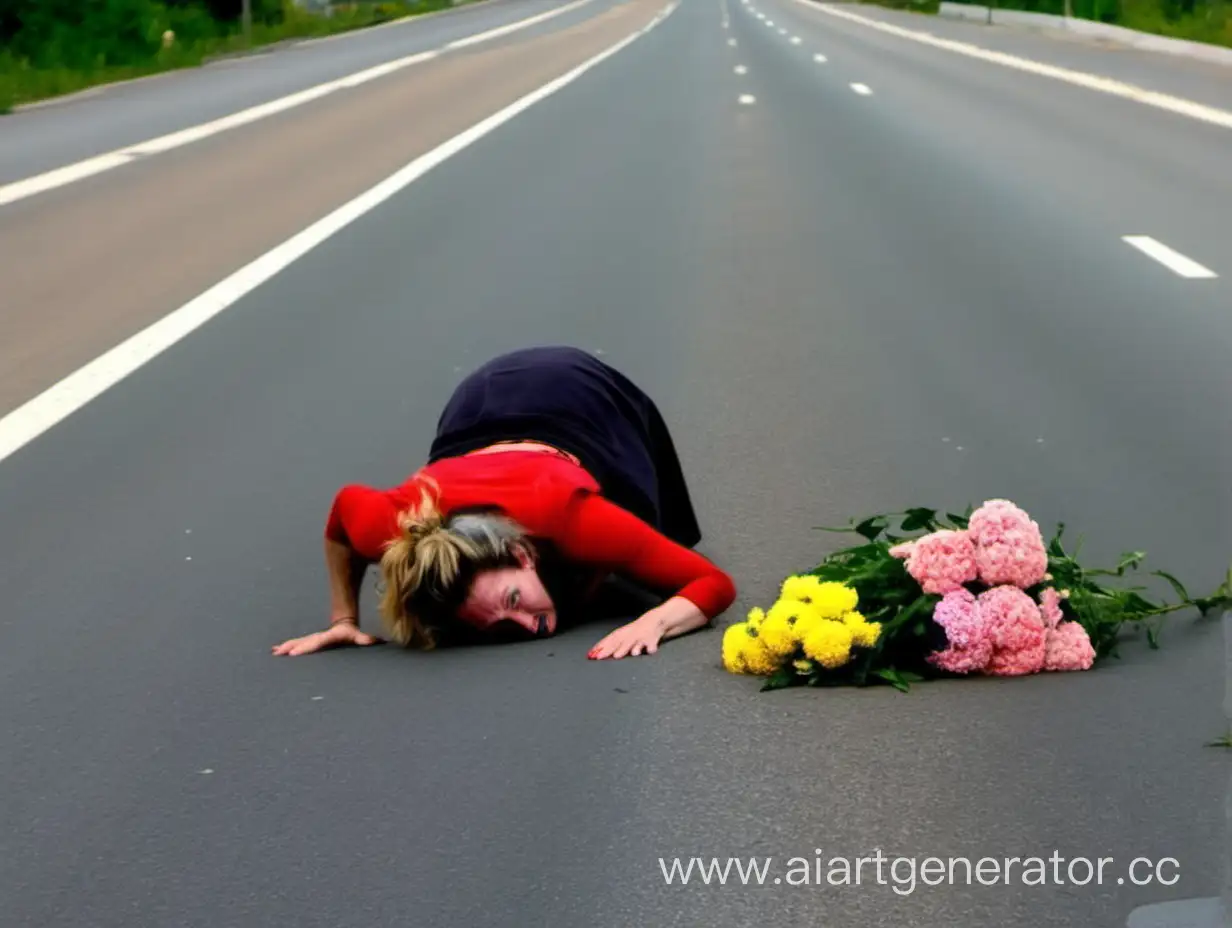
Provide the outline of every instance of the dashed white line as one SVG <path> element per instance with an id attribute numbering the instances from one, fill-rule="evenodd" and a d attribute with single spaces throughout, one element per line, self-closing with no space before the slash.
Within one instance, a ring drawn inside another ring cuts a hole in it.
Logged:
<path id="1" fill-rule="evenodd" d="M 821 54 L 816 54 L 813 56 L 813 60 L 818 63 L 826 63 L 827 59 L 825 55 Z"/>
<path id="2" fill-rule="evenodd" d="M 341 90 L 352 88 L 437 57 L 444 51 L 462 48 L 522 29 L 583 6 L 592 0 L 574 0 L 568 4 L 504 26 L 450 43 L 442 49 L 412 54 L 260 104 L 217 119 L 135 144 L 0 186 L 0 206 L 55 189 L 133 162 L 143 157 L 168 151 L 294 108 Z"/>
<path id="3" fill-rule="evenodd" d="M 753 95 L 747 94 L 743 94 L 738 99 L 738 103 L 745 105 L 751 105 L 755 103 L 756 99 Z"/>
<path id="4" fill-rule="evenodd" d="M 866 17 L 814 0 L 796 0 L 802 4 L 824 14 L 844 19 L 906 39 L 1025 72 L 1055 79 L 1088 89 L 1116 96 L 1232 130 L 1232 112 L 1118 81 L 1098 75 L 1047 64 L 970 44 L 942 38 Z"/>
<path id="5" fill-rule="evenodd" d="M 1191 279 L 1212 279 L 1218 276 L 1215 272 L 1149 236 L 1141 235 L 1128 235 L 1121 238 L 1125 242 L 1166 267 L 1180 277 Z"/>
<path id="6" fill-rule="evenodd" d="M 788 31 L 787 29 L 783 28 L 780 27 L 778 31 L 780 35 L 787 35 Z"/>
<path id="7" fill-rule="evenodd" d="M 646 25 L 558 77 L 546 83 L 406 164 L 388 177 L 242 267 L 201 294 L 82 367 L 0 419 L 0 461 L 4 460 L 217 316 L 308 253 L 385 202 L 441 164 L 568 85 L 653 30 L 679 7 L 680 0 L 674 0 Z"/>
<path id="8" fill-rule="evenodd" d="M 853 91 L 861 95 L 871 95 L 872 91 L 868 86 L 862 83 L 851 83 L 850 86 Z"/>
<path id="9" fill-rule="evenodd" d="M 737 39 L 731 38 L 727 40 L 730 47 L 737 47 Z"/>
<path id="10" fill-rule="evenodd" d="M 797 36 L 793 36 L 790 41 L 794 45 L 798 45 L 802 44 L 802 39 Z"/>
<path id="11" fill-rule="evenodd" d="M 734 72 L 738 75 L 743 75 L 747 74 L 748 70 L 746 66 L 742 65 L 738 65 L 734 68 Z"/>

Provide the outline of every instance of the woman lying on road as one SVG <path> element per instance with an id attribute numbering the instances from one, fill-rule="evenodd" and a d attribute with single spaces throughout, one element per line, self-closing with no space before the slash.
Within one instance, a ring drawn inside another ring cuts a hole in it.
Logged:
<path id="1" fill-rule="evenodd" d="M 385 585 L 380 610 L 390 637 L 403 646 L 426 650 L 445 643 L 555 634 L 561 616 L 584 603 L 610 573 L 673 596 L 601 640 L 588 655 L 595 660 L 656 652 L 660 641 L 705 626 L 735 600 L 732 578 L 692 549 L 701 536 L 672 440 L 654 402 L 619 372 L 578 348 L 548 347 L 518 351 L 490 361 L 461 382 L 440 417 L 428 464 L 392 490 L 350 485 L 338 492 L 327 520 L 324 543 L 333 599 L 329 629 L 276 645 L 274 655 L 302 655 L 338 645 L 369 645 L 380 640 L 359 630 L 358 587 L 368 566 L 378 562 Z"/>

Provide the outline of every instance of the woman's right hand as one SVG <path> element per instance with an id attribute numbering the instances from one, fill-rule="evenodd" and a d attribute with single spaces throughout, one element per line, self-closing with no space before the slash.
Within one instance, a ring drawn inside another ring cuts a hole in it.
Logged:
<path id="1" fill-rule="evenodd" d="M 382 640 L 364 632 L 356 625 L 350 622 L 340 622 L 323 631 L 288 640 L 273 647 L 272 653 L 277 656 L 297 656 L 337 647 L 350 645 L 355 646 L 368 646 L 382 643 Z"/>

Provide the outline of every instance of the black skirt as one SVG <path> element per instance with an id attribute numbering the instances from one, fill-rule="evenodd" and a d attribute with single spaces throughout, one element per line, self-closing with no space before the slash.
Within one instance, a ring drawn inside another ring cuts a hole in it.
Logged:
<path id="1" fill-rule="evenodd" d="M 431 462 L 467 453 L 500 441 L 538 440 L 574 454 L 597 481 L 605 498 L 636 515 L 679 544 L 692 548 L 702 539 L 674 443 L 655 402 L 624 375 L 580 348 L 550 346 L 520 350 L 492 359 L 463 380 L 443 410 L 429 456 Z"/>

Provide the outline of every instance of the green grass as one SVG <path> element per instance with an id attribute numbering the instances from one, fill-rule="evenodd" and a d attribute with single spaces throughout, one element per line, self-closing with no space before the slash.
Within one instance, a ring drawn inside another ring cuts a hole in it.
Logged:
<path id="1" fill-rule="evenodd" d="M 424 14 L 454 6 L 450 0 L 385 0 L 381 2 L 364 2 L 336 6 L 330 16 L 311 13 L 289 4 L 281 23 L 254 25 L 251 44 L 236 31 L 190 42 L 177 42 L 141 60 L 121 64 L 101 63 L 93 67 L 34 66 L 27 60 L 17 58 L 9 50 L 0 50 L 0 114 L 11 112 L 14 107 L 81 91 L 93 87 L 180 69 L 197 67 L 214 58 L 243 52 L 288 40 L 322 37 L 357 30 L 404 17 Z"/>
<path id="2" fill-rule="evenodd" d="M 1071 0 L 1074 17 L 1112 24 L 1146 33 L 1228 47 L 1232 47 L 1232 18 L 1228 14 L 1229 5 L 1223 0 L 1097 0 Z M 994 8 L 1061 15 L 1064 11 L 1064 0 L 990 0 Z M 985 5 L 989 0 L 955 0 Z"/>

